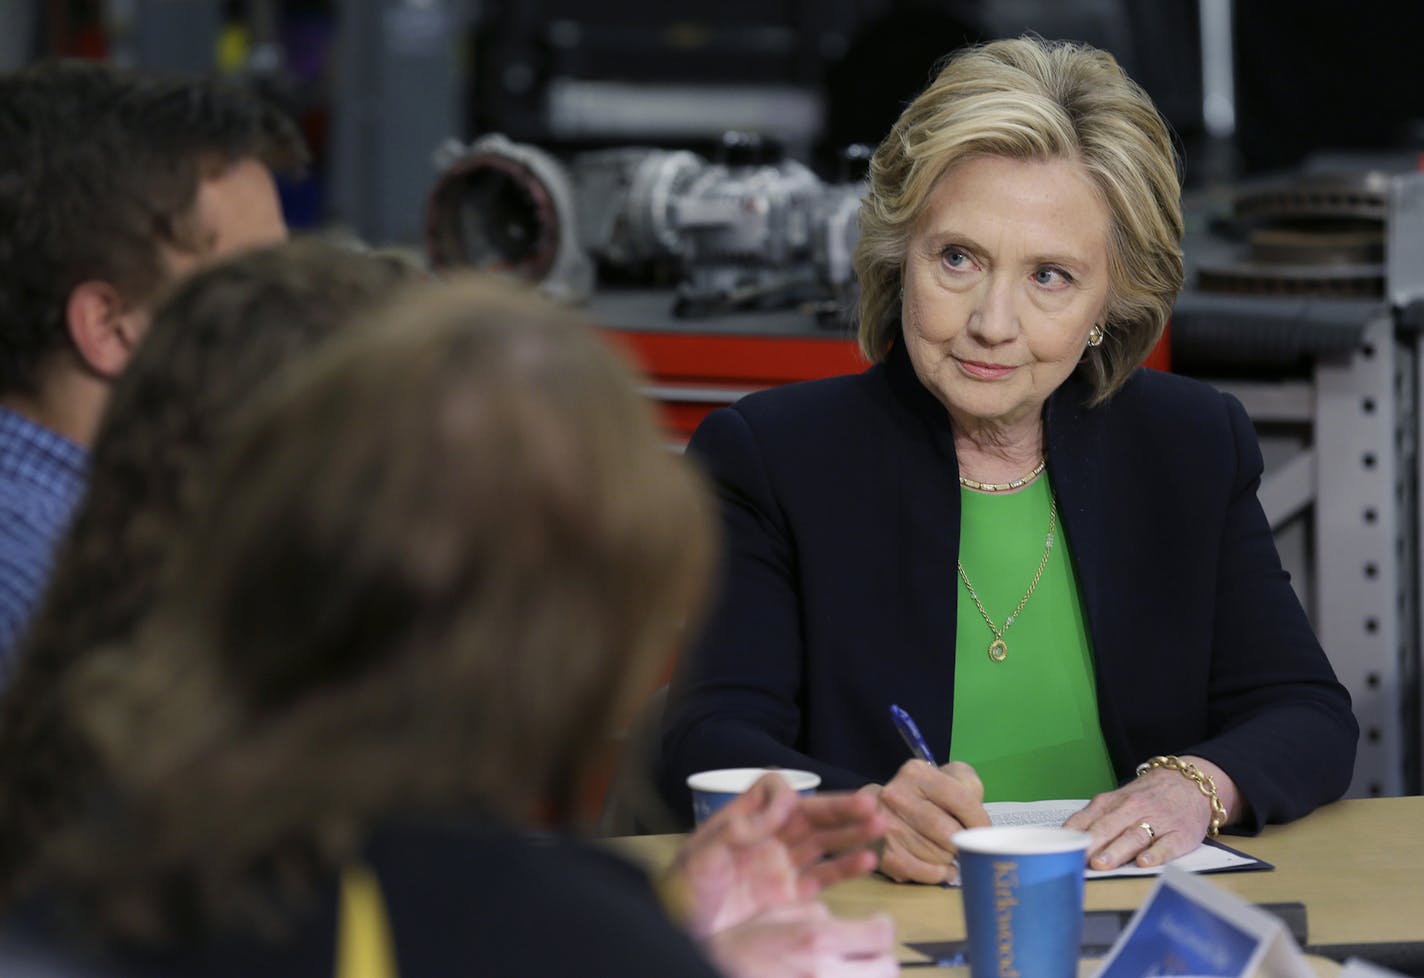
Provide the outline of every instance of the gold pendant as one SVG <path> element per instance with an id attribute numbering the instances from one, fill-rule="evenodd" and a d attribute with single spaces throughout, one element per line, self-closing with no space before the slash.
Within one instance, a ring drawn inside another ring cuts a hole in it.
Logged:
<path id="1" fill-rule="evenodd" d="M 988 655 L 991 660 L 997 663 L 1005 660 L 1007 656 L 1007 648 L 1006 644 L 1002 638 L 997 638 L 988 646 Z"/>

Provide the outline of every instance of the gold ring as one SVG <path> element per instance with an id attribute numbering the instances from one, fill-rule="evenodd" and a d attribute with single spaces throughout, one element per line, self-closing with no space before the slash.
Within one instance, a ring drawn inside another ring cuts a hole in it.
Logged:
<path id="1" fill-rule="evenodd" d="M 1136 827 L 1140 828 L 1145 831 L 1149 842 L 1155 838 L 1156 833 L 1150 823 L 1145 820 L 1137 823 Z"/>

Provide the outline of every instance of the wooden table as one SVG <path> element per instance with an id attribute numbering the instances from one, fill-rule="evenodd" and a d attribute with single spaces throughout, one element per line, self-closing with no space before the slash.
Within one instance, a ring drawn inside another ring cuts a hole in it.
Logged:
<path id="1" fill-rule="evenodd" d="M 1291 825 L 1267 827 L 1258 837 L 1229 837 L 1227 843 L 1275 865 L 1275 871 L 1215 874 L 1211 882 L 1256 903 L 1297 901 L 1306 904 L 1309 945 L 1424 941 L 1424 796 L 1341 801 Z M 824 894 L 825 901 L 841 916 L 861 916 L 881 911 L 893 916 L 901 943 L 954 940 L 964 938 L 961 897 L 957 889 L 897 884 L 876 876 L 837 885 Z M 1150 877 L 1087 881 L 1084 906 L 1089 909 L 1137 908 L 1155 883 Z M 682 836 L 645 836 L 609 841 L 631 859 L 655 870 L 667 864 Z M 1329 961 L 1313 960 L 1320 975 L 1334 975 L 1338 969 Z M 902 947 L 901 961 L 917 960 L 918 954 Z M 959 969 L 943 969 L 932 974 L 948 976 L 968 973 Z M 1097 967 L 1094 961 L 1080 972 L 1088 975 Z"/>

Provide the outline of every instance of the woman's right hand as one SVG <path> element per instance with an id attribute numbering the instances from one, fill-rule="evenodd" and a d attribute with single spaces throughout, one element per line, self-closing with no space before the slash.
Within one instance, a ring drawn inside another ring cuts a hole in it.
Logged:
<path id="1" fill-rule="evenodd" d="M 880 872 L 896 881 L 937 884 L 957 880 L 956 852 L 949 840 L 953 834 L 963 828 L 990 825 L 989 817 L 983 805 L 984 787 L 973 767 L 963 762 L 951 762 L 938 768 L 922 760 L 906 761 L 887 785 L 866 785 L 860 792 L 875 795 L 888 820 L 879 866 Z"/>

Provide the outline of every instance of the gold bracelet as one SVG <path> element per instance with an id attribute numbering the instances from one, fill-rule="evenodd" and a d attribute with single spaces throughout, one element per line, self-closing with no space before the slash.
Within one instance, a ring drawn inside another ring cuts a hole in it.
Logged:
<path id="1" fill-rule="evenodd" d="M 1183 761 L 1176 756 L 1162 756 L 1158 755 L 1137 766 L 1136 771 L 1138 777 L 1157 767 L 1177 771 L 1196 784 L 1199 789 L 1209 800 L 1212 813 L 1208 833 L 1209 838 L 1217 838 L 1220 828 L 1227 818 L 1227 812 L 1218 794 L 1217 787 L 1213 779 L 1191 763 Z"/>

